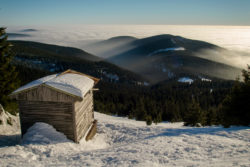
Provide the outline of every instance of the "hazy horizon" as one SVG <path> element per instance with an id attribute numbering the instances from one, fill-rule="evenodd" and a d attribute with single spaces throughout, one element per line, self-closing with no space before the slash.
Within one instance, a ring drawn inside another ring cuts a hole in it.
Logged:
<path id="1" fill-rule="evenodd" d="M 240 51 L 250 52 L 250 26 L 226 26 L 218 25 L 214 26 L 210 25 L 78 25 L 72 26 L 68 25 L 63 27 L 53 26 L 13 26 L 7 27 L 7 33 L 15 33 L 30 34 L 30 37 L 19 37 L 13 39 L 30 40 L 48 43 L 68 46 L 72 46 L 80 48 L 89 41 L 96 40 L 105 40 L 117 36 L 131 36 L 141 38 L 157 35 L 164 34 L 178 35 L 183 37 L 192 39 L 205 41 L 228 49 Z M 24 29 L 35 29 L 38 31 L 30 32 L 20 32 Z"/>

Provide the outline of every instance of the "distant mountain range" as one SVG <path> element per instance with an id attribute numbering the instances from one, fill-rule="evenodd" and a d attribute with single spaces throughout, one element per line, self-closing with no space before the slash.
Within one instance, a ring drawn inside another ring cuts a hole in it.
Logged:
<path id="1" fill-rule="evenodd" d="M 103 79 L 104 81 L 121 83 L 138 84 L 143 84 L 146 80 L 134 73 L 107 62 L 104 61 L 100 58 L 84 51 L 80 49 L 70 47 L 66 47 L 35 42 L 27 41 L 10 41 L 13 46 L 13 51 L 15 55 L 13 62 L 20 70 L 26 69 L 25 68 L 38 70 L 52 73 L 59 72 L 63 71 L 67 69 L 72 69 Z M 32 71 L 31 69 L 27 71 Z"/>
<path id="2" fill-rule="evenodd" d="M 25 37 L 23 38 L 27 37 L 31 37 L 32 35 L 28 33 L 36 32 L 39 30 L 33 29 L 24 29 L 22 30 L 21 30 L 17 32 L 13 32 L 7 33 L 8 37 L 11 38 L 22 38 Z"/>
<path id="3" fill-rule="evenodd" d="M 15 64 L 33 69 L 38 69 L 53 72 L 58 72 L 70 68 L 101 78 L 108 81 L 115 82 L 138 84 L 158 83 L 163 81 L 174 80 L 178 81 L 179 78 L 184 77 L 188 77 L 194 79 L 200 78 L 213 79 L 230 79 L 234 80 L 237 76 L 241 74 L 241 69 L 228 65 L 211 60 L 199 57 L 199 53 L 204 50 L 213 50 L 220 51 L 225 49 L 209 43 L 201 41 L 187 39 L 179 36 L 167 35 L 159 35 L 140 39 L 134 37 L 126 36 L 113 37 L 107 40 L 101 41 L 87 45 L 86 48 L 87 52 L 77 48 L 60 46 L 28 41 L 10 41 L 14 45 L 13 50 L 16 55 L 14 61 Z"/>
<path id="4" fill-rule="evenodd" d="M 8 37 L 11 38 L 15 38 L 26 37 L 30 37 L 32 36 L 28 34 L 18 33 L 7 33 Z"/>
<path id="5" fill-rule="evenodd" d="M 34 32 L 39 31 L 37 29 L 33 29 L 29 28 L 31 29 L 24 29 L 19 32 Z"/>
<path id="6" fill-rule="evenodd" d="M 71 47 L 67 47 L 55 45 L 41 43 L 37 42 L 27 41 L 21 41 L 17 40 L 15 41 L 11 41 L 11 42 L 14 46 L 14 50 L 18 55 L 23 54 L 29 55 L 33 55 L 37 57 L 44 57 L 48 56 L 56 58 L 60 58 L 66 60 L 74 60 L 74 58 L 78 58 L 83 60 L 94 61 L 98 61 L 102 59 L 98 57 L 84 51 L 83 50 Z"/>
<path id="7" fill-rule="evenodd" d="M 153 83 L 157 83 L 157 82 L 183 76 L 203 76 L 227 79 L 235 79 L 239 75 L 241 70 L 235 67 L 210 60 L 198 57 L 200 51 L 211 49 L 210 50 L 224 51 L 222 50 L 226 50 L 218 46 L 202 41 L 187 39 L 179 36 L 165 35 L 160 35 L 139 39 L 128 36 L 123 36 L 111 38 L 110 39 L 95 43 L 86 47 L 87 50 L 90 51 L 112 63 L 137 73 L 148 79 Z"/>

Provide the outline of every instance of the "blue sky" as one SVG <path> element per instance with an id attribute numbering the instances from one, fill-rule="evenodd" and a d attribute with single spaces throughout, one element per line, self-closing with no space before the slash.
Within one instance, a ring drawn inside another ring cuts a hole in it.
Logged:
<path id="1" fill-rule="evenodd" d="M 16 26 L 39 25 L 65 25 L 94 24 L 156 24 L 189 25 L 250 25 L 250 0 L 0 0 L 0 26 Z"/>

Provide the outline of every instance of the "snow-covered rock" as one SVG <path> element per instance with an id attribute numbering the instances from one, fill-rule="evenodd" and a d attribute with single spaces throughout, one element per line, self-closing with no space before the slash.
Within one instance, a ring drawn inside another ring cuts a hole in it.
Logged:
<path id="1" fill-rule="evenodd" d="M 0 105 L 0 147 L 3 146 L 7 146 L 15 144 L 19 142 L 20 140 L 20 126 L 19 115 L 16 116 L 12 115 L 4 110 L 1 104 Z"/>
<path id="2" fill-rule="evenodd" d="M 51 126 L 43 123 L 38 123 L 31 127 L 25 136 L 22 143 L 14 146 L 6 147 L 0 147 L 0 158 L 1 166 L 70 166 L 223 166 L 227 167 L 234 166 L 249 166 L 250 162 L 250 127 L 237 127 L 225 128 L 218 126 L 196 128 L 192 127 L 184 127 L 182 123 L 160 123 L 156 125 L 146 126 L 145 122 L 132 120 L 126 118 L 110 116 L 95 112 L 95 117 L 98 121 L 98 131 L 95 137 L 91 140 L 87 142 L 83 140 L 78 144 L 74 143 L 69 140 L 62 134 L 58 132 Z"/>
<path id="3" fill-rule="evenodd" d="M 19 115 L 16 116 L 12 115 L 4 110 L 1 104 L 0 105 L 0 135 L 3 134 L 7 134 L 20 133 L 20 128 Z"/>

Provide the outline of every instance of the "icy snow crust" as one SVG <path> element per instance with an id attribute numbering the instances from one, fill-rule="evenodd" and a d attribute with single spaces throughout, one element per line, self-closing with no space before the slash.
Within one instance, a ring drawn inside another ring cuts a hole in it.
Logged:
<path id="1" fill-rule="evenodd" d="M 12 93 L 14 94 L 20 92 L 24 90 L 33 88 L 42 84 L 49 86 L 67 93 L 83 98 L 84 96 L 90 88 L 91 89 L 94 85 L 94 81 L 88 77 L 77 74 L 73 74 L 70 73 L 61 75 L 56 74 L 47 76 L 31 82 L 21 87 Z"/>
<path id="2" fill-rule="evenodd" d="M 98 132 L 93 140 L 87 142 L 83 140 L 78 144 L 76 144 L 66 138 L 63 134 L 56 131 L 52 126 L 42 123 L 37 123 L 28 130 L 20 144 L 17 143 L 13 146 L 0 147 L 0 166 L 56 166 L 149 166 L 223 166 L 227 167 L 232 166 L 250 166 L 250 127 L 234 127 L 225 129 L 219 126 L 206 127 L 200 128 L 184 127 L 182 123 L 159 123 L 158 125 L 146 126 L 144 122 L 132 120 L 125 118 L 110 116 L 95 112 L 95 117 L 98 121 Z M 0 143 L 5 144 L 2 140 L 2 135 L 0 135 Z"/>

